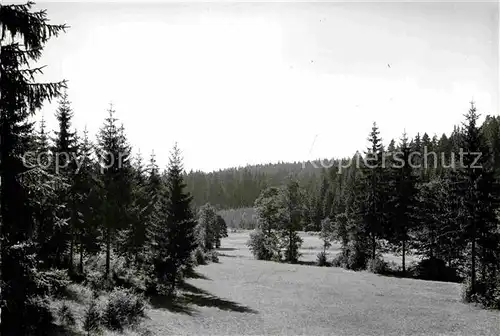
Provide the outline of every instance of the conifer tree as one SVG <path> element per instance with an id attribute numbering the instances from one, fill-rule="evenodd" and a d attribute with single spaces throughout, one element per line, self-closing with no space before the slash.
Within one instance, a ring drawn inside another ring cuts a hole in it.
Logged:
<path id="1" fill-rule="evenodd" d="M 170 293 L 173 293 L 181 276 L 181 272 L 183 268 L 189 266 L 191 254 L 197 246 L 195 232 L 196 220 L 191 206 L 192 196 L 184 190 L 186 186 L 183 180 L 183 169 L 180 151 L 176 144 L 172 151 L 166 176 L 166 185 L 162 193 L 162 197 L 159 203 L 159 208 L 154 242 L 153 247 L 153 262 L 155 274 L 158 283 L 168 285 Z"/>
<path id="2" fill-rule="evenodd" d="M 198 223 L 196 228 L 198 241 L 198 246 L 202 247 L 205 252 L 209 251 L 214 249 L 218 238 L 218 234 L 217 230 L 218 222 L 216 210 L 213 206 L 208 203 L 199 208 L 199 214 Z"/>
<path id="3" fill-rule="evenodd" d="M 391 222 L 386 231 L 386 236 L 390 242 L 401 246 L 403 274 L 406 270 L 405 258 L 411 237 L 410 233 L 416 222 L 415 217 L 415 212 L 417 208 L 417 196 L 416 179 L 413 172 L 411 156 L 411 151 L 406 134 L 404 132 L 400 145 L 400 149 L 395 158 L 398 162 L 392 166 L 392 182 L 391 188 L 393 191 L 389 203 L 389 207 L 391 211 L 390 218 Z"/>
<path id="4" fill-rule="evenodd" d="M 77 152 L 77 137 L 75 132 L 71 130 L 71 123 L 73 114 L 66 90 L 62 95 L 60 99 L 58 108 L 56 112 L 56 118 L 60 127 L 55 132 L 54 145 L 52 151 L 54 156 L 53 165 L 53 173 L 57 175 L 63 183 L 56 184 L 56 190 L 59 204 L 67 204 L 67 207 L 61 208 L 60 217 L 65 220 L 66 225 L 60 227 L 58 231 L 56 240 L 62 248 L 57 258 L 57 264 L 59 265 L 61 261 L 60 253 L 64 253 L 67 244 L 69 246 L 68 265 L 71 270 L 73 267 L 74 245 L 75 230 L 77 226 L 78 217 L 77 212 L 77 197 L 74 183 L 74 175 L 77 169 L 75 160 Z"/>
<path id="5" fill-rule="evenodd" d="M 384 152 L 381 139 L 379 136 L 380 132 L 375 122 L 373 124 L 372 130 L 368 139 L 370 145 L 365 153 L 365 158 L 361 168 L 361 178 L 360 183 L 361 189 L 357 194 L 357 204 L 361 221 L 360 233 L 366 237 L 364 238 L 369 240 L 370 249 L 369 254 L 373 260 L 376 258 L 376 252 L 378 240 L 383 237 L 384 229 L 387 222 L 385 207 L 387 199 L 387 180 L 384 157 Z"/>
<path id="6" fill-rule="evenodd" d="M 78 138 L 77 155 L 77 168 L 73 177 L 73 182 L 75 190 L 77 218 L 75 232 L 76 230 L 76 241 L 79 246 L 79 266 L 78 268 L 80 273 L 84 272 L 83 266 L 84 254 L 94 254 L 98 252 L 100 248 L 100 238 L 99 229 L 101 217 L 100 206 L 97 162 L 94 160 L 93 153 L 95 149 L 89 138 L 87 128 L 85 127 L 82 136 Z"/>
<path id="7" fill-rule="evenodd" d="M 496 210 L 498 206 L 498 189 L 495 184 L 494 177 L 494 170 L 491 163 L 489 154 L 484 142 L 481 129 L 476 123 L 479 118 L 474 103 L 471 103 L 471 107 L 465 117 L 463 139 L 463 152 L 466 154 L 461 157 L 459 176 L 458 193 L 461 203 L 462 232 L 466 241 L 470 243 L 470 253 L 469 257 L 470 263 L 470 296 L 478 292 L 477 281 L 478 261 L 483 262 L 484 274 L 490 264 L 485 260 L 492 245 L 489 238 L 496 236 L 498 225 Z M 480 258 L 478 252 L 482 248 L 484 258 Z"/>
<path id="8" fill-rule="evenodd" d="M 42 328 L 42 320 L 33 325 L 33 320 L 42 315 L 32 316 L 36 305 L 32 283 L 36 269 L 36 261 L 32 254 L 31 238 L 33 238 L 34 224 L 28 193 L 29 173 L 39 173 L 38 166 L 30 170 L 23 164 L 22 159 L 28 149 L 32 127 L 27 118 L 41 108 L 44 102 L 58 96 L 61 90 L 65 86 L 64 82 L 42 84 L 36 83 L 35 75 L 41 73 L 41 68 L 30 68 L 30 63 L 38 60 L 41 56 L 43 48 L 50 38 L 62 32 L 66 27 L 62 25 L 49 25 L 45 11 L 32 12 L 33 2 L 22 5 L 0 5 L 0 25 L 1 29 L 0 46 L 0 169 L 1 187 L 0 192 L 1 236 L 1 273 L 2 279 L 1 334 L 8 336 L 26 335 L 33 332 L 32 327 Z"/>
<path id="9" fill-rule="evenodd" d="M 106 258 L 105 275 L 109 277 L 110 271 L 111 253 L 113 248 L 120 250 L 120 246 L 116 246 L 121 242 L 113 239 L 115 233 L 118 233 L 125 229 L 130 221 L 131 184 L 130 149 L 125 137 L 123 125 L 119 127 L 117 124 L 118 119 L 114 117 L 115 111 L 111 105 L 108 111 L 108 116 L 98 134 L 98 152 L 100 168 L 101 184 L 102 187 L 100 193 L 102 217 L 102 234 L 104 239 Z"/>
<path id="10" fill-rule="evenodd" d="M 224 238 L 228 237 L 227 224 L 223 217 L 219 215 L 217 215 L 217 225 L 216 244 L 215 248 L 220 248 L 221 244 L 221 239 Z"/>
<path id="11" fill-rule="evenodd" d="M 281 245 L 285 248 L 285 261 L 293 263 L 297 262 L 299 257 L 299 250 L 302 243 L 302 240 L 298 234 L 298 232 L 301 228 L 304 214 L 303 197 L 303 192 L 300 187 L 298 182 L 295 178 L 291 177 L 286 185 L 281 192 L 281 208 L 280 210 L 282 218 L 280 228 Z"/>

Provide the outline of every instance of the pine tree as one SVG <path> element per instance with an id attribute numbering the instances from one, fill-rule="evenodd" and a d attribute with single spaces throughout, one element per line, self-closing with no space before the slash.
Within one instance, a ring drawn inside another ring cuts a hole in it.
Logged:
<path id="1" fill-rule="evenodd" d="M 493 168 L 488 150 L 485 145 L 481 128 L 476 124 L 479 117 L 473 102 L 465 117 L 463 139 L 464 150 L 465 154 L 462 158 L 458 188 L 459 196 L 462 206 L 462 231 L 466 240 L 470 243 L 470 295 L 478 293 L 477 281 L 478 261 L 482 264 L 484 276 L 489 265 L 487 256 L 491 248 L 496 249 L 488 238 L 496 236 L 498 225 L 496 210 L 498 206 L 498 189 L 495 184 Z M 477 253 L 481 250 L 483 253 L 482 257 Z"/>
<path id="2" fill-rule="evenodd" d="M 95 149 L 88 136 L 87 128 L 85 127 L 83 134 L 78 140 L 77 153 L 77 169 L 73 177 L 73 181 L 76 197 L 76 210 L 77 214 L 76 229 L 76 241 L 79 245 L 79 272 L 84 273 L 83 267 L 84 253 L 90 254 L 94 254 L 98 252 L 100 248 L 100 238 L 99 227 L 101 219 L 99 194 L 98 170 L 98 166 L 92 155 Z"/>
<path id="3" fill-rule="evenodd" d="M 405 256 L 407 251 L 409 241 L 411 238 L 410 233 L 416 222 L 415 215 L 415 211 L 417 208 L 417 197 L 416 178 L 413 171 L 412 164 L 416 164 L 411 161 L 411 149 L 405 132 L 401 139 L 399 155 L 394 158 L 398 160 L 398 164 L 393 165 L 392 170 L 392 184 L 391 188 L 393 191 L 389 203 L 389 207 L 392 213 L 390 215 L 391 222 L 386 231 L 386 236 L 390 242 L 401 246 L 402 258 L 402 265 L 403 273 L 406 272 Z"/>
<path id="4" fill-rule="evenodd" d="M 67 27 L 60 25 L 48 25 L 45 11 L 31 12 L 33 2 L 22 5 L 0 5 L 0 23 L 2 32 L 0 40 L 0 162 L 1 188 L 0 192 L 1 230 L 1 271 L 2 279 L 1 334 L 10 336 L 25 335 L 31 333 L 30 327 L 43 328 L 40 320 L 34 326 L 33 321 L 35 317 L 29 311 L 37 304 L 32 299 L 35 294 L 32 290 L 33 272 L 36 272 L 36 260 L 32 255 L 31 239 L 34 231 L 34 223 L 30 207 L 29 188 L 29 173 L 38 173 L 37 167 L 30 170 L 23 164 L 22 159 L 28 149 L 32 131 L 28 118 L 41 108 L 44 102 L 58 96 L 66 82 L 40 84 L 35 81 L 35 75 L 41 73 L 41 68 L 30 68 L 30 63 L 35 62 L 40 58 L 45 45 L 51 37 L 56 36 Z"/>
<path id="5" fill-rule="evenodd" d="M 215 248 L 220 248 L 221 244 L 221 239 L 224 238 L 228 237 L 227 224 L 223 217 L 219 215 L 217 215 L 217 225 L 216 244 Z"/>
<path id="6" fill-rule="evenodd" d="M 123 126 L 117 127 L 117 119 L 114 117 L 115 111 L 111 105 L 108 111 L 108 116 L 98 134 L 98 152 L 101 176 L 102 180 L 100 193 L 102 217 L 103 221 L 101 226 L 105 245 L 106 260 L 105 275 L 109 277 L 110 271 L 110 265 L 112 249 L 122 250 L 122 246 L 115 246 L 122 241 L 113 239 L 114 235 L 127 227 L 130 222 L 131 192 L 131 180 L 132 171 L 130 161 L 130 147 L 127 143 Z"/>
<path id="7" fill-rule="evenodd" d="M 214 249 L 218 238 L 218 234 L 217 230 L 218 222 L 216 210 L 213 206 L 208 203 L 199 208 L 199 213 L 197 226 L 196 228 L 198 241 L 198 245 L 206 252 Z"/>
<path id="8" fill-rule="evenodd" d="M 281 224 L 279 228 L 280 232 L 281 244 L 285 249 L 285 261 L 293 263 L 297 263 L 299 256 L 299 250 L 302 243 L 302 240 L 298 234 L 298 232 L 302 226 L 304 211 L 304 207 L 302 202 L 303 196 L 303 192 L 300 187 L 298 182 L 295 178 L 291 177 L 286 185 L 282 190 L 281 203 L 281 209 L 282 217 Z"/>
<path id="9" fill-rule="evenodd" d="M 183 180 L 183 169 L 180 151 L 176 144 L 172 151 L 166 176 L 166 186 L 163 191 L 162 197 L 159 203 L 159 207 L 155 237 L 153 248 L 153 262 L 156 278 L 159 284 L 168 284 L 170 292 L 174 292 L 181 275 L 182 268 L 189 266 L 191 254 L 197 246 L 195 232 L 196 220 L 191 207 L 192 196 L 184 190 L 186 186 Z"/>
<path id="10" fill-rule="evenodd" d="M 53 173 L 59 176 L 62 183 L 56 184 L 56 192 L 58 196 L 59 204 L 67 204 L 67 207 L 61 208 L 60 217 L 64 219 L 67 225 L 61 226 L 57 233 L 57 242 L 62 248 L 58 253 L 56 262 L 59 267 L 61 261 L 61 254 L 65 252 L 66 247 L 69 243 L 68 265 L 71 270 L 73 267 L 74 245 L 75 228 L 77 227 L 78 216 L 77 213 L 77 197 L 74 183 L 74 175 L 77 169 L 75 160 L 77 152 L 77 141 L 76 132 L 71 131 L 71 122 L 73 114 L 66 90 L 61 96 L 56 114 L 56 118 L 59 124 L 59 129 L 55 132 L 54 145 L 52 151 L 54 154 L 53 169 Z"/>
<path id="11" fill-rule="evenodd" d="M 361 172 L 360 189 L 357 193 L 357 205 L 361 221 L 360 234 L 359 240 L 364 238 L 369 240 L 371 258 L 375 260 L 378 240 L 383 237 L 384 228 L 387 222 L 386 213 L 384 207 L 387 200 L 387 179 L 385 167 L 384 154 L 382 143 L 376 123 L 373 123 L 372 130 L 368 139 L 370 146 L 365 153 L 365 159 L 361 167 Z"/>

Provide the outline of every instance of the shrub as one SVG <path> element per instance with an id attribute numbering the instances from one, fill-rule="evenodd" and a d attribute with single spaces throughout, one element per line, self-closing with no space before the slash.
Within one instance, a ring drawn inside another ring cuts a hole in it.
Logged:
<path id="1" fill-rule="evenodd" d="M 324 252 L 320 252 L 317 256 L 317 265 L 320 266 L 328 266 L 327 257 L 326 253 Z"/>
<path id="2" fill-rule="evenodd" d="M 71 283 L 68 273 L 64 270 L 53 269 L 48 271 L 37 272 L 36 277 L 36 284 L 40 292 L 46 294 L 57 297 L 62 297 L 65 293 L 67 288 Z"/>
<path id="3" fill-rule="evenodd" d="M 350 245 L 345 248 L 342 252 L 336 255 L 332 261 L 332 266 L 337 267 L 343 267 L 343 268 L 357 271 L 366 269 L 367 265 L 368 257 L 366 253 L 360 249 L 355 247 L 354 245 Z"/>
<path id="4" fill-rule="evenodd" d="M 476 303 L 486 308 L 500 309 L 500 277 L 498 277 L 495 282 L 495 279 L 485 279 L 487 280 L 479 279 L 476 280 L 476 288 L 475 293 L 473 293 L 470 281 L 466 280 L 463 284 L 462 291 L 462 301 L 469 303 Z"/>
<path id="5" fill-rule="evenodd" d="M 26 309 L 24 319 L 24 323 L 28 328 L 33 335 L 42 335 L 47 333 L 50 329 L 53 322 L 53 317 L 51 311 L 49 302 L 47 299 L 40 296 L 34 296 L 36 297 L 29 298 L 26 302 Z"/>
<path id="6" fill-rule="evenodd" d="M 107 291 L 112 290 L 115 286 L 115 284 L 112 278 L 108 277 L 107 277 L 102 273 L 98 271 L 94 271 L 88 273 L 85 283 L 87 285 L 94 291 Z"/>
<path id="7" fill-rule="evenodd" d="M 136 325 L 145 314 L 145 306 L 146 304 L 144 298 L 140 295 L 135 294 L 132 290 L 123 288 L 115 288 L 110 294 L 104 310 L 104 320 L 107 327 L 112 330 L 123 330 L 124 326 Z"/>
<path id="8" fill-rule="evenodd" d="M 197 247 L 194 253 L 195 259 L 197 265 L 205 265 L 206 263 L 205 254 L 202 249 L 203 248 Z"/>
<path id="9" fill-rule="evenodd" d="M 102 315 L 101 308 L 98 303 L 97 298 L 94 297 L 89 303 L 85 310 L 83 324 L 83 330 L 87 332 L 87 335 L 92 335 L 99 334 L 101 330 L 102 324 Z"/>
<path id="10" fill-rule="evenodd" d="M 250 233 L 250 238 L 247 244 L 255 258 L 259 260 L 281 260 L 281 253 L 278 242 L 277 238 L 272 234 L 270 236 L 265 234 L 262 230 L 258 229 Z"/>
<path id="11" fill-rule="evenodd" d="M 348 252 L 347 261 L 346 265 L 348 269 L 355 270 L 355 271 L 359 270 L 363 270 L 367 268 L 368 257 L 366 253 L 363 251 L 354 247 L 349 247 Z"/>
<path id="12" fill-rule="evenodd" d="M 387 274 L 389 269 L 388 264 L 380 258 L 376 258 L 374 259 L 369 259 L 367 263 L 367 270 L 375 274 Z"/>
<path id="13" fill-rule="evenodd" d="M 425 280 L 446 281 L 459 281 L 456 269 L 448 267 L 444 261 L 440 259 L 434 258 L 427 258 L 429 259 L 424 259 L 414 266 L 410 267 L 409 271 L 413 274 L 414 277 Z"/>
<path id="14" fill-rule="evenodd" d="M 73 313 L 67 303 L 63 303 L 60 307 L 57 312 L 58 317 L 62 325 L 69 327 L 73 327 L 76 323 L 75 317 L 74 317 Z"/>
<path id="15" fill-rule="evenodd" d="M 211 262 L 218 263 L 219 261 L 218 253 L 215 251 L 208 251 L 206 254 L 206 259 L 210 260 Z"/>

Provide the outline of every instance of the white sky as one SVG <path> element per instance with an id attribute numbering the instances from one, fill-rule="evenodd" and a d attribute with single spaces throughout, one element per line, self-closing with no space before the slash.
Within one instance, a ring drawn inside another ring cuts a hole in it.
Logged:
<path id="1" fill-rule="evenodd" d="M 174 141 L 178 141 L 188 169 L 210 170 L 247 164 L 327 158 L 352 155 L 357 149 L 364 149 L 373 120 L 378 122 L 384 142 L 400 136 L 404 129 L 411 137 L 418 132 L 438 133 L 449 132 L 461 119 L 473 97 L 481 114 L 498 114 L 499 99 L 498 32 L 498 5 L 493 3 L 232 3 L 82 3 L 38 2 L 38 8 L 46 8 L 53 23 L 66 23 L 71 26 L 67 33 L 49 42 L 42 63 L 48 65 L 44 80 L 68 79 L 70 99 L 75 113 L 74 125 L 80 129 L 86 125 L 93 136 L 102 123 L 110 102 L 114 104 L 118 117 L 124 122 L 130 142 L 146 156 L 154 149 L 160 164 L 164 167 Z M 48 105 L 42 110 L 51 128 L 56 126 L 53 114 L 56 105 Z"/>

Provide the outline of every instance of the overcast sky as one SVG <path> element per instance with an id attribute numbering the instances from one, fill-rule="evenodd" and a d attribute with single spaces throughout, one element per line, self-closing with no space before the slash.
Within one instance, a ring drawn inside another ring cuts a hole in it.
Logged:
<path id="1" fill-rule="evenodd" d="M 451 131 L 453 125 L 460 122 L 473 98 L 480 114 L 499 114 L 498 5 L 494 3 L 292 3 L 166 3 L 53 3 L 40 1 L 37 7 L 46 8 L 53 23 L 66 23 L 71 26 L 67 33 L 49 42 L 42 61 L 47 67 L 44 80 L 69 79 L 69 94 L 75 114 L 74 125 L 81 130 L 86 124 L 93 137 L 104 120 L 110 101 L 114 104 L 118 117 L 124 122 L 130 142 L 146 156 L 154 149 L 160 164 L 165 166 L 173 142 L 177 140 L 183 152 L 186 169 L 210 170 L 249 164 L 347 156 L 366 147 L 366 139 L 373 120 L 378 123 L 385 142 L 399 137 L 404 130 L 412 136 L 417 132 L 440 133 Z M 53 115 L 56 105 L 48 105 L 42 110 L 51 128 L 56 126 Z"/>

